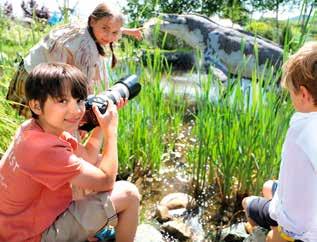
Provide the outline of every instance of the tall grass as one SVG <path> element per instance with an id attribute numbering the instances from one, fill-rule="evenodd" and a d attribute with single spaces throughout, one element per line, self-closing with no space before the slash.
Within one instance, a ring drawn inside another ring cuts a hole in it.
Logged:
<path id="1" fill-rule="evenodd" d="M 152 54 L 147 54 L 146 63 L 141 63 L 137 65 L 134 58 L 131 57 L 135 54 L 131 44 L 126 42 L 125 46 L 124 59 L 130 60 L 121 69 L 117 70 L 116 75 L 120 76 L 124 75 L 128 72 L 139 72 L 139 80 L 142 85 L 142 90 L 138 97 L 131 101 L 124 109 L 120 110 L 119 141 L 119 145 L 120 167 L 123 172 L 130 172 L 137 166 L 144 171 L 158 172 L 160 166 L 161 158 L 166 149 L 171 133 L 177 133 L 182 122 L 185 105 L 180 98 L 172 94 L 168 97 L 164 96 L 160 83 L 162 76 L 162 66 L 165 61 L 161 58 L 159 49 L 154 50 L 154 56 L 152 59 Z M 128 65 L 129 70 L 125 70 Z M 144 65 L 148 66 L 145 69 Z"/>
<path id="2" fill-rule="evenodd" d="M 239 192 L 257 192 L 265 179 L 277 176 L 282 142 L 285 134 L 292 109 L 283 92 L 271 84 L 277 81 L 270 75 L 261 78 L 255 73 L 249 89 L 241 89 L 241 77 L 233 78 L 227 87 L 215 80 L 212 75 L 205 77 L 201 74 L 200 81 L 203 92 L 197 96 L 195 112 L 193 114 L 195 124 L 191 135 L 195 137 L 197 141 L 188 152 L 187 159 L 191 165 L 197 189 L 201 190 L 212 184 L 216 184 L 222 199 L 225 200 Z M 182 125 L 186 123 L 185 115 L 188 105 L 182 96 L 174 95 L 173 88 L 168 95 L 164 94 L 161 85 L 162 77 L 171 78 L 171 73 L 163 66 L 165 62 L 158 48 L 151 51 L 145 50 L 146 59 L 137 61 L 133 44 L 126 40 L 123 44 L 121 55 L 122 65 L 111 71 L 113 81 L 130 73 L 138 73 L 142 87 L 142 92 L 119 112 L 119 147 L 120 173 L 126 175 L 136 172 L 137 169 L 149 173 L 157 173 L 160 168 L 162 156 L 168 149 L 172 149 L 175 138 L 181 130 Z M 35 41 L 42 37 L 47 30 L 41 31 L 35 28 L 29 28 L 21 26 L 21 31 L 13 32 L 7 27 L 0 29 L 0 36 L 3 40 L 0 45 L 0 52 L 4 52 L 8 57 L 7 61 L 0 63 L 1 70 L 0 115 L 0 133 L 2 138 L 0 142 L 0 153 L 4 152 L 8 145 L 17 125 L 22 121 L 4 99 L 9 82 L 15 70 L 16 52 L 21 52 L 22 56 L 26 54 Z M 209 90 L 213 86 L 218 92 L 217 101 L 211 102 Z M 32 30 L 35 39 L 30 38 Z"/>
<path id="3" fill-rule="evenodd" d="M 205 94 L 199 97 L 198 104 L 198 111 L 196 116 L 193 134 L 199 142 L 188 154 L 188 158 L 192 163 L 194 169 L 196 181 L 196 188 L 199 192 L 211 184 L 216 184 L 222 201 L 226 201 L 239 193 L 243 193 L 258 192 L 265 180 L 272 178 L 277 177 L 278 167 L 280 160 L 282 143 L 288 126 L 288 122 L 292 111 L 292 107 L 286 99 L 286 95 L 277 86 L 272 84 L 274 81 L 273 76 L 269 79 L 257 79 L 255 73 L 249 88 L 243 89 L 241 79 L 233 79 L 227 88 L 218 88 L 219 92 L 219 98 L 217 103 L 208 102 L 208 93 L 210 84 L 206 84 Z M 218 84 L 210 78 L 206 83 Z"/>

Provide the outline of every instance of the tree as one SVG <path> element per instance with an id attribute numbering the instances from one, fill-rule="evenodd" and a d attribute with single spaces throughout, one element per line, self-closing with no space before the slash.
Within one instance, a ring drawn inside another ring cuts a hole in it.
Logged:
<path id="1" fill-rule="evenodd" d="M 227 1 L 223 1 L 223 4 L 221 8 L 221 12 L 223 17 L 228 18 L 232 20 L 232 22 L 236 22 L 240 24 L 245 24 L 247 20 L 249 15 L 249 11 L 246 9 L 245 5 L 245 1 L 237 0 L 225 0 Z"/>
<path id="2" fill-rule="evenodd" d="M 128 15 L 130 19 L 129 23 L 134 26 L 138 26 L 142 25 L 144 21 L 154 16 L 156 16 L 159 10 L 158 7 L 158 1 L 156 0 L 138 1 L 140 0 L 128 0 L 127 3 L 126 7 L 123 8 L 123 12 Z"/>
<path id="3" fill-rule="evenodd" d="M 246 10 L 244 6 L 244 1 L 240 0 L 186 0 L 150 0 L 146 1 L 132 0 L 128 0 L 127 5 L 124 9 L 124 12 L 129 15 L 134 25 L 140 25 L 145 20 L 158 15 L 158 13 L 173 13 L 177 14 L 188 13 L 196 13 L 208 16 L 218 12 L 222 12 L 224 16 L 229 17 L 234 17 L 233 20 L 237 20 L 239 21 L 245 17 Z M 244 13 L 240 14 L 242 10 Z"/>
<path id="4" fill-rule="evenodd" d="M 13 17 L 13 8 L 11 3 L 7 2 L 5 2 L 3 12 L 4 10 L 4 15 L 11 18 Z"/>
<path id="5" fill-rule="evenodd" d="M 215 13 L 219 12 L 224 4 L 225 1 L 221 0 L 212 0 L 214 1 L 208 0 L 202 0 L 201 3 L 201 14 L 205 15 L 210 16 Z"/>
<path id="6" fill-rule="evenodd" d="M 27 2 L 22 1 L 21 6 L 22 9 L 25 17 L 33 18 L 33 16 L 38 18 L 41 19 L 46 19 L 46 21 L 49 17 L 49 12 L 47 8 L 43 6 L 40 8 L 38 8 L 38 5 L 35 0 L 30 0 Z"/>
<path id="7" fill-rule="evenodd" d="M 267 11 L 267 10 L 276 12 L 275 13 L 275 19 L 276 31 L 275 38 L 277 42 L 281 42 L 279 40 L 279 12 L 281 7 L 287 3 L 287 4 L 291 4 L 289 0 L 250 0 L 250 3 L 256 10 L 261 11 Z M 297 0 L 293 1 L 294 2 Z"/>

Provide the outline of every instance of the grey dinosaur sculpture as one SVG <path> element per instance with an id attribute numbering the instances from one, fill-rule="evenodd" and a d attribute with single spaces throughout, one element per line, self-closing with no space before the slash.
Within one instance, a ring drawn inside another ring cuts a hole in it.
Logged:
<path id="1" fill-rule="evenodd" d="M 183 39 L 186 43 L 192 47 L 200 50 L 203 54 L 203 63 L 206 68 L 213 66 L 219 69 L 226 74 L 231 73 L 236 74 L 240 74 L 244 77 L 251 78 L 253 72 L 256 68 L 258 76 L 264 71 L 268 70 L 266 66 L 272 66 L 276 69 L 280 68 L 283 58 L 283 51 L 279 46 L 272 42 L 263 38 L 256 36 L 251 33 L 244 31 L 222 26 L 211 20 L 205 17 L 197 15 L 188 15 L 162 14 L 159 18 L 155 18 L 148 21 L 145 26 L 152 30 L 158 23 L 161 31 L 168 33 Z"/>

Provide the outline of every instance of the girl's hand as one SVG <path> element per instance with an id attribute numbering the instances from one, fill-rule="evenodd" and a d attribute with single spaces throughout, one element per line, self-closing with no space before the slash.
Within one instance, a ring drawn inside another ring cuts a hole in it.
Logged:
<path id="1" fill-rule="evenodd" d="M 108 102 L 108 106 L 106 112 L 103 114 L 101 114 L 97 106 L 95 105 L 93 105 L 93 110 L 95 114 L 100 126 L 102 130 L 105 135 L 108 135 L 112 133 L 117 133 L 118 121 L 118 116 L 117 109 L 116 105 L 113 104 L 112 100 L 108 99 L 107 102 Z"/>
<path id="2" fill-rule="evenodd" d="M 139 28 L 123 28 L 121 29 L 123 34 L 134 37 L 135 39 L 140 40 L 143 38 L 143 34 L 142 32 L 143 28 L 141 27 Z"/>
<path id="3" fill-rule="evenodd" d="M 131 33 L 131 37 L 132 35 L 135 39 L 140 40 L 143 38 L 142 28 L 135 28 L 130 30 L 132 31 Z"/>
<path id="4" fill-rule="evenodd" d="M 128 99 L 122 98 L 121 97 L 119 101 L 116 105 L 118 110 L 125 106 L 128 102 Z"/>

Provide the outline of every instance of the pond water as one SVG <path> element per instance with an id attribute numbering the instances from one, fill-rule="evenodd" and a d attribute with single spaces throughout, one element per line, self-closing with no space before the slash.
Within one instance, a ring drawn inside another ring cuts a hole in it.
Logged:
<path id="1" fill-rule="evenodd" d="M 187 211 L 183 218 L 185 223 L 191 227 L 194 235 L 194 239 L 189 241 L 199 242 L 202 241 L 220 241 L 220 234 L 223 228 L 234 223 L 245 220 L 245 216 L 241 206 L 241 200 L 247 194 L 239 194 L 237 191 L 237 197 L 229 198 L 225 205 L 216 187 L 212 185 L 205 187 L 203 191 L 196 189 L 193 172 L 187 159 L 187 153 L 190 147 L 197 142 L 196 138 L 192 136 L 192 130 L 195 124 L 193 119 L 190 114 L 181 126 L 181 131 L 177 134 L 171 134 L 172 139 L 169 142 L 166 153 L 161 157 L 161 169 L 159 174 L 142 176 L 138 176 L 134 173 L 136 183 L 142 195 L 141 208 L 141 221 L 155 224 L 158 229 L 161 225 L 156 218 L 156 212 L 157 206 L 166 195 L 173 193 L 183 193 L 191 195 L 195 200 L 198 206 L 194 209 Z M 209 75 L 198 73 L 190 73 L 175 73 L 171 76 L 163 75 L 160 85 L 165 95 L 169 96 L 170 94 L 179 96 L 193 104 L 197 99 L 197 95 L 202 95 L 203 91 L 204 82 L 208 82 Z M 238 90 L 241 90 L 246 106 L 252 104 L 253 88 L 261 87 L 252 84 L 251 80 L 244 79 L 237 81 L 237 85 L 233 85 L 234 89 L 230 92 L 229 101 L 235 102 L 235 95 Z M 209 85 L 208 95 L 211 103 L 215 103 L 219 102 L 221 90 L 218 89 L 228 87 L 228 83 L 218 83 L 220 82 Z M 165 234 L 164 234 L 166 241 L 179 241 Z"/>
<path id="2" fill-rule="evenodd" d="M 192 229 L 193 235 L 193 239 L 188 241 L 198 242 L 207 241 L 219 241 L 220 232 L 223 226 L 233 222 L 233 214 L 237 212 L 240 208 L 240 204 L 232 204 L 226 205 L 222 204 L 217 192 L 213 186 L 208 187 L 203 191 L 195 191 L 195 187 L 190 168 L 186 159 L 186 153 L 190 145 L 194 142 L 196 142 L 195 138 L 191 136 L 191 130 L 194 124 L 191 119 L 187 124 L 183 125 L 180 133 L 175 139 L 174 148 L 164 154 L 162 158 L 162 167 L 159 174 L 152 176 L 139 177 L 135 182 L 139 188 L 142 195 L 141 208 L 142 220 L 154 224 L 158 227 L 161 226 L 155 217 L 156 207 L 165 196 L 172 193 L 184 193 L 193 196 L 198 206 L 193 209 L 189 210 L 182 216 L 184 223 Z M 165 240 L 169 242 L 180 241 L 163 232 Z M 239 211 L 239 218 L 244 217 Z"/>
<path id="3" fill-rule="evenodd" d="M 194 103 L 198 96 L 199 96 L 204 92 L 203 88 L 204 82 L 208 82 L 211 77 L 206 74 L 199 73 L 179 72 L 170 76 L 163 76 L 161 83 L 161 87 L 164 93 L 167 95 L 171 92 L 178 96 L 186 98 L 190 103 Z M 221 96 L 219 94 L 220 92 L 219 88 L 222 84 L 224 88 L 228 86 L 228 82 L 218 82 L 214 80 L 210 85 L 210 88 L 208 92 L 209 98 L 211 102 L 217 102 Z M 248 96 L 252 96 L 252 87 L 250 79 L 241 79 L 240 84 L 241 82 L 241 88 L 243 93 L 250 92 Z"/>

